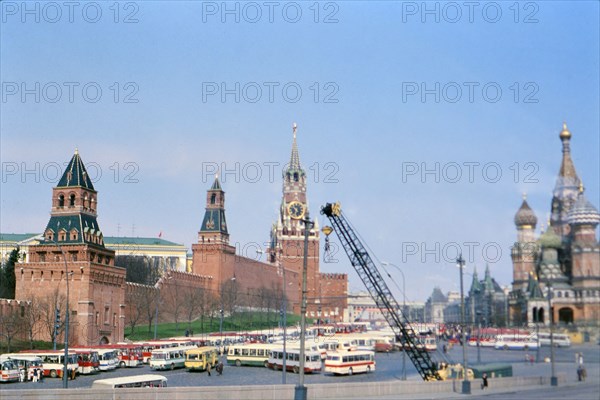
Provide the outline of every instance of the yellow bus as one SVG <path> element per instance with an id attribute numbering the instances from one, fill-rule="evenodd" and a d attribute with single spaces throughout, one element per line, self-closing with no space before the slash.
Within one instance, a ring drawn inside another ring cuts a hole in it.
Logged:
<path id="1" fill-rule="evenodd" d="M 185 353 L 185 366 L 188 371 L 205 371 L 209 364 L 214 368 L 219 363 L 218 354 L 218 350 L 214 347 L 206 346 L 195 349 L 187 350 Z"/>

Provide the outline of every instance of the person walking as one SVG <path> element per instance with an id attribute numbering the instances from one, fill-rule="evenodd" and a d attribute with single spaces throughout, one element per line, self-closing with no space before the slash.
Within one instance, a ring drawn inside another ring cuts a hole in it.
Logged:
<path id="1" fill-rule="evenodd" d="M 216 367 L 216 372 L 217 370 L 218 375 L 222 375 L 223 371 L 223 368 L 224 366 L 222 362 L 219 362 Z"/>
<path id="2" fill-rule="evenodd" d="M 483 373 L 482 378 L 482 386 L 481 384 L 482 390 L 484 390 L 488 388 L 488 378 L 487 373 Z"/>
<path id="3" fill-rule="evenodd" d="M 211 376 L 211 368 L 212 366 L 210 362 L 208 363 L 207 364 L 207 368 L 206 368 L 208 376 Z"/>

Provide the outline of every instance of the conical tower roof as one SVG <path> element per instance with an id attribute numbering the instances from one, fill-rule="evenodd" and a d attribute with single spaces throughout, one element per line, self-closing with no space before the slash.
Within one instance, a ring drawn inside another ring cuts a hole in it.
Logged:
<path id="1" fill-rule="evenodd" d="M 73 156 L 70 161 L 56 187 L 83 187 L 91 190 L 95 190 L 91 180 L 83 163 L 77 149 L 76 149 Z"/>

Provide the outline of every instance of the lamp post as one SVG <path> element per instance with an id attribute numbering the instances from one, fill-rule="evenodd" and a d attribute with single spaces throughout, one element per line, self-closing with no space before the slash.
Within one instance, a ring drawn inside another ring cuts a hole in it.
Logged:
<path id="1" fill-rule="evenodd" d="M 549 280 L 547 285 L 548 293 L 548 304 L 550 331 L 551 360 L 551 386 L 558 386 L 558 381 L 555 372 L 555 360 L 554 347 L 553 330 L 553 326 L 554 314 L 552 311 L 552 306 L 551 302 L 552 298 L 552 288 L 551 283 Z"/>
<path id="2" fill-rule="evenodd" d="M 305 348 L 306 326 L 307 296 L 307 272 L 308 250 L 308 241 L 310 228 L 314 227 L 314 223 L 307 217 L 306 219 L 302 219 L 305 225 L 304 246 L 304 253 L 302 275 L 302 289 L 301 312 L 300 350 L 299 371 L 299 383 L 295 388 L 295 400 L 306 400 L 307 396 L 307 389 L 304 384 L 305 378 L 304 370 L 305 366 Z"/>
<path id="3" fill-rule="evenodd" d="M 464 299 L 463 276 L 463 270 L 465 263 L 464 259 L 462 258 L 462 254 L 460 254 L 456 261 L 459 268 L 460 281 L 461 301 L 461 321 L 462 327 L 461 331 L 462 341 L 463 363 L 463 375 L 462 390 L 462 394 L 471 394 L 471 388 L 470 381 L 468 381 L 467 372 L 466 338 L 465 331 L 465 308 Z"/>
<path id="4" fill-rule="evenodd" d="M 403 302 L 402 315 L 405 315 L 406 309 L 406 299 L 405 282 L 406 284 L 405 276 L 401 268 L 394 264 L 387 262 L 380 263 L 384 266 L 390 266 L 394 267 L 401 273 L 403 281 L 402 290 L 403 298 Z M 406 358 L 405 339 L 403 335 L 402 340 L 402 348 L 403 352 L 402 363 L 402 380 L 406 380 Z M 391 275 L 386 271 L 389 278 L 395 283 L 391 277 Z"/>
<path id="5" fill-rule="evenodd" d="M 63 374 L 63 388 L 68 388 L 68 359 L 69 337 L 69 274 L 66 254 L 60 244 L 52 239 L 46 237 L 45 240 L 55 244 L 59 250 L 62 254 L 65 267 L 66 291 L 66 301 L 65 324 L 65 346 L 64 351 Z"/>
<path id="6" fill-rule="evenodd" d="M 282 251 L 278 243 L 276 250 L 277 254 L 275 255 L 277 263 L 277 267 L 281 269 L 282 273 L 282 299 L 281 310 L 282 314 L 283 334 L 283 349 L 282 372 L 282 384 L 286 384 L 286 362 L 287 354 L 286 350 L 287 334 L 287 289 L 286 280 L 285 269 L 281 263 L 280 256 Z M 260 249 L 256 252 L 261 255 L 264 252 Z"/>
<path id="7" fill-rule="evenodd" d="M 160 297 L 160 293 L 162 286 L 164 282 L 162 277 L 156 282 L 155 287 L 157 291 L 157 295 L 155 313 L 154 334 L 154 338 L 156 341 L 157 337 L 157 331 L 159 312 Z M 173 278 L 171 276 L 167 274 L 167 278 L 165 279 L 169 280 Z"/>

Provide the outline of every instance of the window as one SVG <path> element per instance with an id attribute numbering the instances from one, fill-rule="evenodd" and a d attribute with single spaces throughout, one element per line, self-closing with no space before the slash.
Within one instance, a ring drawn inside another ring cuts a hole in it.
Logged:
<path id="1" fill-rule="evenodd" d="M 95 324 L 98 325 L 99 323 L 99 312 L 96 312 L 95 315 Z"/>
<path id="2" fill-rule="evenodd" d="M 39 254 L 39 258 L 40 262 L 45 262 L 46 260 L 46 253 L 44 252 L 40 252 Z"/>
<path id="3" fill-rule="evenodd" d="M 215 204 L 216 202 L 216 195 L 214 192 L 211 196 L 210 200 L 210 204 Z"/>
<path id="4" fill-rule="evenodd" d="M 63 194 L 60 194 L 58 198 L 58 206 L 59 208 L 63 208 L 64 207 L 64 203 L 65 199 Z"/>
<path id="5" fill-rule="evenodd" d="M 109 307 L 107 306 L 105 306 L 104 313 L 104 324 L 109 324 Z"/>
<path id="6" fill-rule="evenodd" d="M 115 313 L 113 313 L 113 326 L 116 327 L 117 325 L 117 314 Z"/>
<path id="7" fill-rule="evenodd" d="M 70 207 L 74 207 L 75 205 L 75 198 L 76 198 L 75 194 L 71 194 L 69 198 L 69 205 Z"/>
<path id="8" fill-rule="evenodd" d="M 72 241 L 76 241 L 78 238 L 78 231 L 76 229 L 72 229 L 70 233 L 70 240 Z"/>

